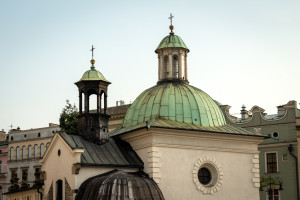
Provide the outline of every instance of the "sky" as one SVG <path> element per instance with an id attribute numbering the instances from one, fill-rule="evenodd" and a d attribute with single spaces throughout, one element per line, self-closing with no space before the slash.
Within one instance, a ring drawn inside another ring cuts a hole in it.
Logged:
<path id="1" fill-rule="evenodd" d="M 162 39 L 168 35 L 170 22 L 168 18 L 171 12 L 174 16 L 173 21 L 175 34 L 181 37 L 189 49 L 188 60 L 188 79 L 191 85 L 200 88 L 222 104 L 231 106 L 230 113 L 236 115 L 244 103 L 248 110 L 255 105 L 261 106 L 269 115 L 277 112 L 276 106 L 285 104 L 292 99 L 300 103 L 300 93 L 298 89 L 300 84 L 300 1 L 296 0 L 203 0 L 187 1 L 183 0 L 149 1 L 131 0 L 125 1 L 77 0 L 19 1 L 1 0 L 0 5 L 0 76 L 0 129 L 9 130 L 11 125 L 15 128 L 19 126 L 22 130 L 33 128 L 47 127 L 49 123 L 58 123 L 60 114 L 67 100 L 78 106 L 78 91 L 74 83 L 80 79 L 84 72 L 90 68 L 91 46 L 95 47 L 94 56 L 96 68 L 111 82 L 108 92 L 108 106 L 115 106 L 117 100 L 123 100 L 127 103 L 133 102 L 142 91 L 156 84 L 158 72 L 158 60 L 154 51 Z"/>

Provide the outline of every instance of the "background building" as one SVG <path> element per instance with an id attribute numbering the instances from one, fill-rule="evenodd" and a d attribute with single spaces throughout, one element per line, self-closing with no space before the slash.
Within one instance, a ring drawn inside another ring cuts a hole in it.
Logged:
<path id="1" fill-rule="evenodd" d="M 8 150 L 8 143 L 5 141 L 0 141 L 0 200 L 6 199 L 5 196 L 4 194 L 3 196 L 3 191 L 6 191 L 7 183 L 7 168 Z"/>
<path id="2" fill-rule="evenodd" d="M 274 200 L 278 199 L 299 200 L 299 164 L 298 160 L 299 154 L 300 122 L 300 111 L 297 107 L 296 101 L 290 101 L 284 105 L 277 106 L 278 110 L 277 114 L 267 115 L 261 107 L 255 105 L 249 112 L 244 105 L 241 110 L 241 116 L 237 117 L 231 116 L 229 112 L 230 106 L 226 105 L 221 106 L 222 109 L 226 118 L 227 123 L 235 125 L 243 128 L 270 136 L 270 138 L 264 140 L 262 144 L 259 145 L 260 157 L 260 173 L 261 177 L 272 177 L 272 178 L 283 182 L 282 186 L 284 190 L 279 190 L 280 186 L 271 185 Z M 260 199 L 265 199 L 269 196 L 267 191 L 265 190 L 270 188 L 265 186 L 264 191 L 260 191 Z"/>
<path id="3" fill-rule="evenodd" d="M 41 164 L 39 161 L 43 156 L 46 150 L 49 145 L 52 138 L 56 132 L 60 130 L 60 128 L 58 125 L 50 123 L 49 127 L 26 130 L 20 130 L 20 129 L 9 132 L 8 137 L 8 162 L 7 166 L 8 170 L 7 177 L 7 187 L 6 194 L 8 198 L 19 198 L 23 197 L 34 199 L 38 197 L 37 189 L 35 187 L 35 182 L 37 179 L 36 172 L 40 172 Z"/>

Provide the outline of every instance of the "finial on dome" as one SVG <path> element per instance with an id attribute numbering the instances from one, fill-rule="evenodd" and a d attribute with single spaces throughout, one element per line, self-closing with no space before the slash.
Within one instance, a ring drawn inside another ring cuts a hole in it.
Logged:
<path id="1" fill-rule="evenodd" d="M 95 48 L 94 48 L 92 44 L 92 50 L 91 48 L 92 53 L 92 57 L 91 61 L 90 61 L 92 65 L 91 68 L 91 69 L 95 69 L 94 64 L 95 64 L 95 60 L 93 58 L 93 53 Z"/>
<path id="2" fill-rule="evenodd" d="M 170 26 L 169 27 L 171 31 L 170 35 L 171 34 L 173 33 L 173 31 L 174 27 L 172 23 L 172 19 L 175 17 L 171 14 L 173 13 L 170 13 L 170 18 L 169 16 L 170 22 Z"/>

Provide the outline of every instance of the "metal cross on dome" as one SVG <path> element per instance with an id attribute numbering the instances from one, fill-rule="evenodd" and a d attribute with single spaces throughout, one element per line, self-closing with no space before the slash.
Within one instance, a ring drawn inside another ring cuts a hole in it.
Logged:
<path id="1" fill-rule="evenodd" d="M 170 13 L 170 17 L 167 19 L 171 19 L 170 20 L 172 26 L 172 19 L 175 17 L 171 14 L 173 13 Z"/>
<path id="2" fill-rule="evenodd" d="M 92 60 L 93 58 L 93 52 L 95 48 L 94 48 L 92 44 L 92 50 L 91 48 L 92 54 Z"/>

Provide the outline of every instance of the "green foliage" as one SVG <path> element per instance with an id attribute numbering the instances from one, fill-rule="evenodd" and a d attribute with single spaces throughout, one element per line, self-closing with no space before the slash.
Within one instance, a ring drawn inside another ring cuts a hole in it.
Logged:
<path id="1" fill-rule="evenodd" d="M 76 104 L 72 105 L 70 104 L 69 100 L 66 100 L 66 105 L 63 109 L 61 115 L 60 113 L 60 118 L 59 120 L 61 129 L 67 133 L 68 134 L 77 134 L 78 132 L 78 128 L 77 130 L 78 124 L 78 115 L 79 115 L 77 107 L 74 105 Z"/>
<path id="2" fill-rule="evenodd" d="M 262 190 L 267 187 L 270 188 L 272 186 L 280 186 L 280 188 L 279 188 L 281 191 L 283 182 L 282 179 L 279 177 L 275 177 L 267 176 L 269 177 L 262 176 L 260 179 L 260 191 L 264 191 Z"/>

